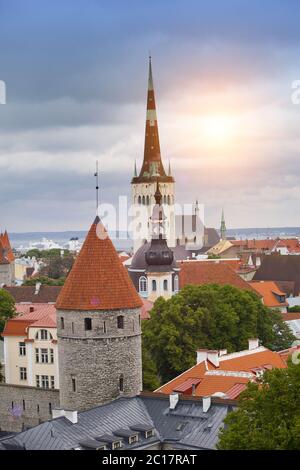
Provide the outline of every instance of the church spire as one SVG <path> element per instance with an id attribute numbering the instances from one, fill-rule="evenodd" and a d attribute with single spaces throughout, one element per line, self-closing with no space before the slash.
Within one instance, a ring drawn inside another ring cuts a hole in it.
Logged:
<path id="1" fill-rule="evenodd" d="M 139 178 L 163 177 L 163 178 L 167 177 L 163 165 L 161 158 L 159 136 L 156 109 L 154 88 L 152 70 L 151 55 L 149 58 L 149 66 L 148 83 L 147 102 L 146 123 L 145 132 L 144 159 Z"/>
<path id="2" fill-rule="evenodd" d="M 222 209 L 221 221 L 220 232 L 221 240 L 226 240 L 226 227 L 224 214 L 224 210 Z"/>

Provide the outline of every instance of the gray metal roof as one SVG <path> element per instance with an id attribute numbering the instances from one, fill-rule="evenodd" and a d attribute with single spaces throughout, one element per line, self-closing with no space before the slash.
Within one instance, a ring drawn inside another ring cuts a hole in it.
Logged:
<path id="1" fill-rule="evenodd" d="M 155 430 L 154 435 L 147 439 L 141 432 L 138 442 L 131 444 L 125 439 L 122 443 L 122 449 L 139 449 L 146 448 L 155 442 L 172 442 L 174 448 L 209 449 L 215 449 L 218 438 L 218 434 L 227 413 L 231 408 L 227 403 L 212 404 L 208 412 L 202 412 L 202 399 L 180 399 L 174 411 L 169 409 L 169 397 L 156 394 L 146 396 L 142 395 L 130 398 L 122 397 L 108 404 L 78 413 L 78 423 L 72 424 L 66 417 L 60 417 L 42 424 L 9 438 L 0 441 L 0 448 L 4 449 L 8 446 L 14 446 L 18 448 L 25 446 L 27 450 L 51 450 L 83 448 L 80 444 L 91 439 L 106 442 L 105 435 L 109 435 L 114 441 L 119 440 L 113 433 L 121 429 L 131 431 L 138 426 Z"/>

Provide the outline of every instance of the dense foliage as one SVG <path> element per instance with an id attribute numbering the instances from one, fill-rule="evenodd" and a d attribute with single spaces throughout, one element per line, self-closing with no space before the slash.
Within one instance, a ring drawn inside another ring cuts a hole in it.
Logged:
<path id="1" fill-rule="evenodd" d="M 220 349 L 226 348 L 230 352 L 248 349 L 248 338 L 258 337 L 263 345 L 273 350 L 280 350 L 289 347 L 295 338 L 278 313 L 267 308 L 263 305 L 260 298 L 253 292 L 245 290 L 241 290 L 229 285 L 203 285 L 201 286 L 186 286 L 176 295 L 167 300 L 161 298 L 157 299 L 151 312 L 151 319 L 143 322 L 144 388 L 151 389 L 153 381 L 164 383 L 186 370 L 195 364 L 197 348 Z"/>
<path id="2" fill-rule="evenodd" d="M 296 305 L 292 307 L 288 307 L 287 311 L 292 313 L 293 312 L 300 312 L 300 306 L 298 305 Z"/>
<path id="3" fill-rule="evenodd" d="M 34 248 L 26 252 L 26 257 L 34 257 L 37 259 L 44 259 L 61 257 L 61 252 L 63 251 L 64 252 L 63 256 L 70 256 L 70 251 L 68 250 L 54 249 L 44 250 L 40 250 L 36 248 Z"/>
<path id="4" fill-rule="evenodd" d="M 63 285 L 65 281 L 65 277 L 58 278 L 56 279 L 52 279 L 46 276 L 39 276 L 27 280 L 23 282 L 23 286 L 34 286 L 38 283 L 40 282 L 43 285 L 59 286 Z"/>
<path id="5" fill-rule="evenodd" d="M 5 323 L 8 319 L 13 317 L 16 313 L 15 307 L 15 303 L 14 299 L 6 290 L 2 289 L 0 289 L 0 333 L 2 333 L 5 325 Z"/>
<path id="6" fill-rule="evenodd" d="M 247 450 L 300 450 L 300 364 L 290 364 L 287 369 L 275 369 L 265 373 L 259 384 L 249 383 L 247 389 L 241 396 L 238 409 L 227 416 L 225 420 L 225 428 L 221 431 L 218 449 Z"/>

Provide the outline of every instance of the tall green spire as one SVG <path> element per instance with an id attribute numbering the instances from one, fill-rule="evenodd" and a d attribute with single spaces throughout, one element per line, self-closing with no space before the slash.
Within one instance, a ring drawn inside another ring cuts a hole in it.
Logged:
<path id="1" fill-rule="evenodd" d="M 224 210 L 222 209 L 221 223 L 220 230 L 220 236 L 222 240 L 226 240 L 226 227 L 224 214 Z"/>

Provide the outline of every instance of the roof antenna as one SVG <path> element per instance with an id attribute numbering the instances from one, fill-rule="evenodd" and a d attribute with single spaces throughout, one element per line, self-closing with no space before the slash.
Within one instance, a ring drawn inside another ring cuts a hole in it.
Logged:
<path id="1" fill-rule="evenodd" d="M 98 216 L 99 197 L 99 176 L 98 165 L 99 163 L 97 159 L 96 164 L 96 173 L 95 171 L 94 176 L 96 180 L 96 215 Z"/>

